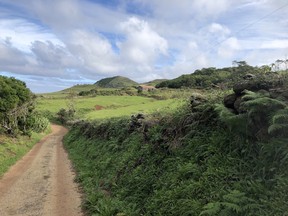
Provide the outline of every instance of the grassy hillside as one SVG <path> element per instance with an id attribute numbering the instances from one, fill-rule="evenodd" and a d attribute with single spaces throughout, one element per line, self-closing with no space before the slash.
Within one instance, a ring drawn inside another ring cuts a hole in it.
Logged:
<path id="1" fill-rule="evenodd" d="M 65 145 L 69 152 L 78 173 L 77 179 L 81 184 L 86 195 L 84 207 L 89 215 L 222 215 L 256 215 L 285 215 L 288 211 L 288 173 L 287 169 L 288 161 L 288 139 L 287 132 L 288 126 L 287 87 L 285 83 L 281 87 L 273 86 L 268 89 L 261 80 L 256 85 L 258 89 L 248 83 L 245 87 L 254 88 L 253 92 L 248 90 L 238 94 L 239 85 L 234 87 L 234 93 L 225 98 L 225 107 L 221 94 L 207 95 L 205 99 L 194 96 L 189 103 L 175 111 L 167 113 L 163 112 L 149 116 L 128 118 L 112 119 L 94 122 L 80 122 L 74 125 L 69 133 L 65 138 Z M 233 110 L 227 100 L 233 96 Z"/>
<path id="2" fill-rule="evenodd" d="M 138 83 L 128 78 L 120 76 L 114 76 L 116 77 L 105 78 L 100 80 L 95 83 L 95 86 L 103 88 L 121 88 L 133 86 L 137 86 L 138 84 Z"/>
<path id="3" fill-rule="evenodd" d="M 95 85 L 93 84 L 84 84 L 80 85 L 81 84 L 73 86 L 70 88 L 68 88 L 61 91 L 58 93 L 68 93 L 72 91 L 73 92 L 78 93 L 82 91 L 88 91 L 92 89 L 95 89 Z"/>
<path id="4" fill-rule="evenodd" d="M 156 79 L 142 84 L 142 85 L 155 86 L 160 83 L 165 81 L 169 81 L 166 79 Z"/>

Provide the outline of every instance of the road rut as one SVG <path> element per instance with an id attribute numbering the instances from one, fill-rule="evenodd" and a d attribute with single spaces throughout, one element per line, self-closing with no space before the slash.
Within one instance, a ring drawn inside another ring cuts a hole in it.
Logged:
<path id="1" fill-rule="evenodd" d="M 83 215 L 81 211 L 81 196 L 77 184 L 73 180 L 75 176 L 72 170 L 71 164 L 63 147 L 62 140 L 67 131 L 63 126 L 52 125 L 52 133 L 47 136 L 34 146 L 32 150 L 13 166 L 0 180 L 0 216 L 20 216 L 79 216 Z"/>

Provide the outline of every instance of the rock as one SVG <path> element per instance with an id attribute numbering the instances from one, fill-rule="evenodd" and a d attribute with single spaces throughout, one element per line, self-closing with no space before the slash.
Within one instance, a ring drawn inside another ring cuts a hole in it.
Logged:
<path id="1" fill-rule="evenodd" d="M 263 89 L 268 91 L 269 89 L 273 87 L 272 83 L 263 81 L 264 80 L 248 80 L 250 81 L 246 81 L 238 83 L 233 86 L 233 91 L 238 95 L 242 95 L 244 90 L 254 91 L 258 91 Z"/>
<path id="2" fill-rule="evenodd" d="M 234 108 L 237 114 L 238 112 L 238 114 L 241 113 L 245 112 L 246 111 L 242 108 L 241 107 L 242 100 L 242 96 L 241 96 L 237 97 L 237 98 L 234 104 Z"/>
<path id="3" fill-rule="evenodd" d="M 139 113 L 135 116 L 136 115 L 132 115 L 130 121 L 129 126 L 129 130 L 130 132 L 134 131 L 142 126 L 143 122 L 142 123 L 142 119 L 145 119 L 144 114 L 140 113 Z"/>
<path id="4" fill-rule="evenodd" d="M 273 88 L 275 89 L 270 89 L 269 94 L 270 92 L 270 97 L 275 99 L 276 98 L 282 97 L 283 98 L 288 99 L 288 89 L 282 88 Z"/>
<path id="5" fill-rule="evenodd" d="M 202 95 L 195 95 L 197 94 L 193 95 L 190 97 L 190 102 L 191 108 L 195 107 L 201 104 L 206 101 L 205 97 L 204 99 Z"/>
<path id="6" fill-rule="evenodd" d="M 248 80 L 254 79 L 256 76 L 252 74 L 247 74 L 243 76 L 243 79 Z"/>
<path id="7" fill-rule="evenodd" d="M 234 104 L 237 98 L 237 95 L 235 94 L 231 94 L 224 97 L 224 103 L 225 107 L 232 109 L 234 109 Z"/>

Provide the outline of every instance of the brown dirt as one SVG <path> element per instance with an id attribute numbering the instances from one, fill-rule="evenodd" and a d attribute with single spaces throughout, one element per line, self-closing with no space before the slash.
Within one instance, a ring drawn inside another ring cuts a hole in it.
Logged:
<path id="1" fill-rule="evenodd" d="M 95 105 L 95 110 L 102 110 L 104 107 L 100 105 Z"/>
<path id="2" fill-rule="evenodd" d="M 81 211 L 81 195 L 76 184 L 73 180 L 75 176 L 72 170 L 71 164 L 63 147 L 62 140 L 67 131 L 63 126 L 52 125 L 52 133 L 47 136 L 34 146 L 32 150 L 13 166 L 0 180 L 0 216 L 7 216 L 9 215 L 18 216 L 79 216 L 83 215 Z"/>

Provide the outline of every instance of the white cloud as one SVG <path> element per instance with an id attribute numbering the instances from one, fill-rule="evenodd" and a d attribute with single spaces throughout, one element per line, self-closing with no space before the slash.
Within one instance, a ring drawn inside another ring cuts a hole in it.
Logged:
<path id="1" fill-rule="evenodd" d="M 227 35 L 231 33 L 231 31 L 226 27 L 218 23 L 212 23 L 209 27 L 209 32 L 223 35 Z"/>
<path id="2" fill-rule="evenodd" d="M 224 58 L 229 58 L 229 59 L 233 58 L 233 57 L 240 48 L 240 45 L 238 39 L 234 37 L 230 37 L 230 38 L 223 42 L 220 47 L 219 46 L 218 53 L 219 57 Z"/>
<path id="3" fill-rule="evenodd" d="M 63 45 L 63 43 L 53 34 L 41 27 L 24 19 L 0 19 L 0 26 L 1 32 L 0 39 L 4 40 L 9 37 L 11 43 L 13 47 L 15 47 L 20 50 L 26 52 L 30 52 L 30 48 L 31 44 L 32 43 L 37 40 L 38 41 L 50 41 L 56 44 L 60 44 Z"/>
<path id="4" fill-rule="evenodd" d="M 93 34 L 87 31 L 83 30 L 74 30 L 69 39 L 66 43 L 69 50 L 75 57 L 81 61 L 81 66 L 87 70 L 91 74 L 110 74 L 117 71 L 116 56 L 109 41 L 103 37 L 100 37 L 97 33 Z"/>
<path id="5" fill-rule="evenodd" d="M 288 39 L 280 40 L 280 39 L 278 40 L 272 40 L 263 42 L 260 48 L 265 49 L 283 49 L 288 48 Z"/>
<path id="6" fill-rule="evenodd" d="M 121 57 L 131 62 L 144 65 L 147 64 L 154 64 L 157 59 L 158 55 L 166 55 L 167 53 L 168 45 L 167 41 L 151 28 L 147 22 L 143 20 L 139 20 L 139 19 L 135 17 L 131 17 L 128 21 L 120 24 L 121 28 L 126 36 L 126 40 L 118 44 L 121 51 Z"/>

